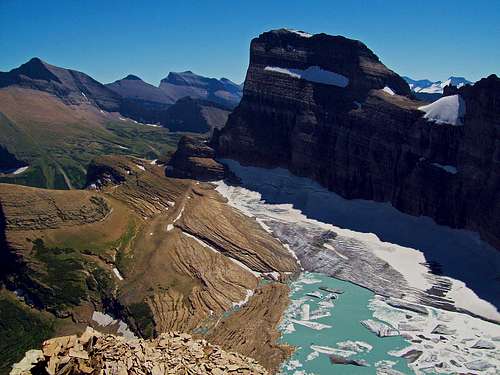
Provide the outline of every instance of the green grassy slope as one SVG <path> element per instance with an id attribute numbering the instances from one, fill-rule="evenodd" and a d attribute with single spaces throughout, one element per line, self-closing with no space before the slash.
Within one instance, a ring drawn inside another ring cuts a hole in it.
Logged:
<path id="1" fill-rule="evenodd" d="M 169 151 L 175 150 L 178 141 L 182 133 L 170 133 L 166 128 L 145 126 L 128 121 L 108 122 L 101 127 L 95 126 L 88 126 L 84 123 L 78 124 L 68 124 L 67 131 L 61 131 L 62 126 L 58 126 L 57 132 L 46 132 L 46 127 L 40 128 L 35 124 L 19 126 L 0 112 L 0 144 L 4 146 L 19 159 L 29 164 L 29 169 L 24 173 L 13 176 L 0 176 L 0 182 L 19 184 L 38 187 L 62 189 L 83 187 L 85 182 L 86 169 L 91 159 L 99 155 L 114 154 L 124 154 L 151 159 L 155 159 Z"/>

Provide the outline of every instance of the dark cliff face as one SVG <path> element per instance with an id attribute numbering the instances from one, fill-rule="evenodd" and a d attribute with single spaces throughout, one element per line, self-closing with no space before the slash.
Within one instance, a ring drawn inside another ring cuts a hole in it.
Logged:
<path id="1" fill-rule="evenodd" d="M 309 177 L 347 198 L 360 198 L 390 202 L 398 209 L 409 214 L 430 216 L 439 223 L 455 227 L 478 230 L 485 239 L 500 249 L 500 176 L 499 107 L 500 80 L 494 75 L 471 86 L 466 86 L 444 95 L 459 95 L 466 108 L 465 116 L 458 121 L 462 126 L 427 120 L 419 109 L 422 104 L 411 99 L 410 88 L 403 79 L 383 65 L 375 55 L 361 42 L 322 34 L 306 37 L 284 30 L 276 30 L 261 35 L 252 41 L 250 62 L 241 103 L 229 117 L 226 127 L 214 134 L 213 143 L 218 156 L 236 159 L 246 164 L 288 167 L 293 173 Z M 310 70 L 334 73 L 348 79 L 328 81 L 328 74 L 307 75 Z"/>

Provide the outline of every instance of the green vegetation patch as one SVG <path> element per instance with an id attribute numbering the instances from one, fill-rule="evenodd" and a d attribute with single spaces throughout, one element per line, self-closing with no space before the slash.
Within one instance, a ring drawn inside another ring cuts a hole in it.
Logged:
<path id="1" fill-rule="evenodd" d="M 12 365 L 22 359 L 26 351 L 31 349 L 40 348 L 41 343 L 45 340 L 53 336 L 54 332 L 55 319 L 51 319 L 43 314 L 30 309 L 21 302 L 14 299 L 0 292 L 0 375 L 9 374 Z"/>
<path id="2" fill-rule="evenodd" d="M 155 332 L 154 323 L 154 317 L 152 312 L 149 306 L 144 301 L 139 303 L 132 304 L 127 307 L 129 314 L 133 320 L 137 329 L 141 334 L 145 338 L 152 338 Z"/>
<path id="3" fill-rule="evenodd" d="M 30 277 L 35 277 L 38 282 L 37 289 L 31 291 L 43 305 L 49 308 L 55 308 L 58 310 L 64 310 L 69 307 L 78 305 L 87 296 L 87 286 L 86 282 L 87 276 L 85 272 L 85 264 L 80 254 L 71 248 L 46 247 L 42 239 L 36 239 L 33 243 L 33 250 L 36 259 L 44 265 L 43 269 L 35 271 L 35 275 Z"/>
<path id="4" fill-rule="evenodd" d="M 33 243 L 33 251 L 36 260 L 40 262 L 42 267 L 37 267 L 28 277 L 32 280 L 24 287 L 42 307 L 62 313 L 75 306 L 80 305 L 82 301 L 93 299 L 100 301 L 107 298 L 112 294 L 114 283 L 111 275 L 95 263 L 84 258 L 82 254 L 72 248 L 46 247 L 42 239 L 36 239 Z"/>

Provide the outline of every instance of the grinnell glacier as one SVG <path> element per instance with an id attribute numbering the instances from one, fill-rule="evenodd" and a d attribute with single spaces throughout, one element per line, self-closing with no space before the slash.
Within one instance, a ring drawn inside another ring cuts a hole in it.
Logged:
<path id="1" fill-rule="evenodd" d="M 292 286 L 292 303 L 281 325 L 284 340 L 300 348 L 282 368 L 284 374 L 310 374 L 327 367 L 328 357 L 348 359 L 358 366 L 343 366 L 342 373 L 359 374 L 363 373 L 392 374 L 409 373 L 399 359 L 405 358 L 413 373 L 470 373 L 495 374 L 499 372 L 500 350 L 499 304 L 500 298 L 496 271 L 500 268 L 500 254 L 471 232 L 440 226 L 427 217 L 414 217 L 401 213 L 388 204 L 359 200 L 346 200 L 306 178 L 298 177 L 281 168 L 269 169 L 243 166 L 232 160 L 220 160 L 240 179 L 241 185 L 231 185 L 223 181 L 216 182 L 218 191 L 235 207 L 252 217 L 296 254 L 305 273 Z M 332 289 L 336 279 L 347 281 L 346 293 L 339 294 L 324 292 Z M 366 315 L 359 306 L 349 311 L 349 294 L 359 294 L 356 303 L 366 305 Z M 396 333 L 400 342 L 389 343 L 376 328 Z M 362 315 L 348 334 L 341 328 L 356 315 Z M 368 344 L 379 354 L 369 355 Z M 387 352 L 380 354 L 379 347 L 386 348 Z M 445 253 L 453 248 L 452 258 Z M 360 292 L 364 287 L 373 293 Z M 298 339 L 293 333 L 301 331 Z M 349 315 L 348 319 L 337 314 Z M 368 332 L 369 342 L 365 344 Z"/>

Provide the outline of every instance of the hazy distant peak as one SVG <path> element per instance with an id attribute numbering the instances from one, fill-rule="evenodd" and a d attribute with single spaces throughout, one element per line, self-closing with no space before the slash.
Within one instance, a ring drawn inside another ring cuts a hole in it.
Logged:
<path id="1" fill-rule="evenodd" d="M 137 80 L 141 81 L 143 80 L 139 77 L 135 75 L 131 74 L 128 75 L 122 79 L 125 80 Z"/>

